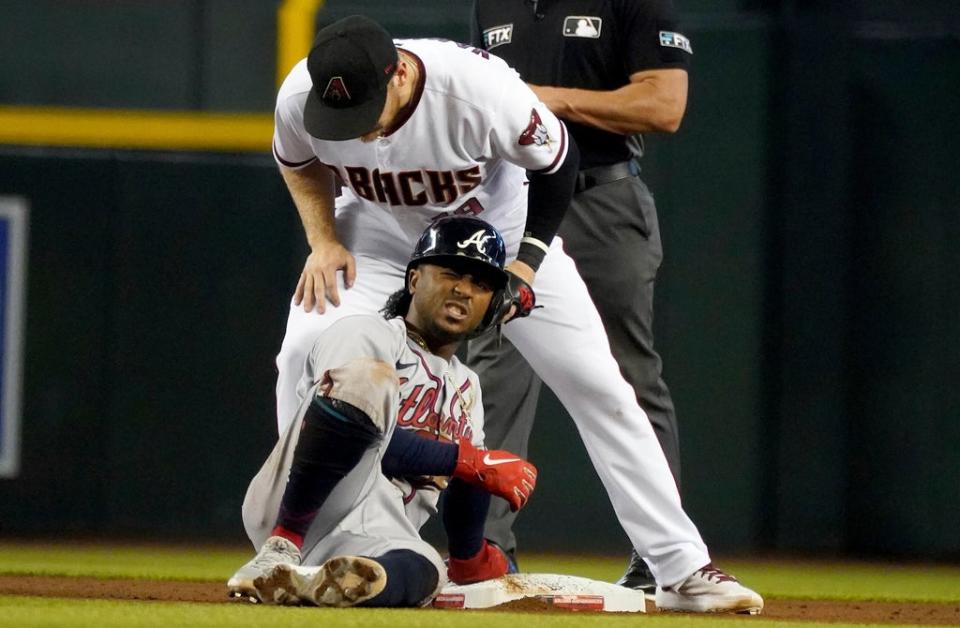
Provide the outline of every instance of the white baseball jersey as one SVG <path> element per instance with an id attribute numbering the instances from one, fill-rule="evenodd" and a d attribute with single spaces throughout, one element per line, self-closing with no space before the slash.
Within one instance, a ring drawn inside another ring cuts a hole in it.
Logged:
<path id="1" fill-rule="evenodd" d="M 371 141 L 325 141 L 314 138 L 305 131 L 302 120 L 304 103 L 312 85 L 305 61 L 294 67 L 279 91 L 275 119 L 274 156 L 283 167 L 298 168 L 317 160 L 333 169 L 344 191 L 337 203 L 337 226 L 339 239 L 355 255 L 387 256 L 405 263 L 417 238 L 432 219 L 442 214 L 474 214 L 495 226 L 515 251 L 525 222 L 525 170 L 552 172 L 564 162 L 568 145 L 566 129 L 504 61 L 483 51 L 445 40 L 397 40 L 397 46 L 412 56 L 419 72 L 410 103 L 401 114 L 402 124 L 387 136 Z"/>
<path id="2" fill-rule="evenodd" d="M 294 419 L 305 392 L 297 388 L 308 353 L 320 332 L 349 314 L 378 312 L 392 292 L 403 287 L 405 268 L 417 238 L 435 216 L 446 213 L 476 213 L 503 233 L 509 259 L 515 257 L 526 220 L 525 169 L 549 171 L 564 162 L 567 131 L 505 63 L 451 42 L 411 40 L 396 44 L 417 57 L 422 84 L 404 122 L 388 136 L 368 143 L 355 140 L 328 142 L 313 139 L 303 130 L 302 109 L 311 82 L 304 63 L 293 69 L 278 95 L 274 152 L 279 164 L 296 168 L 318 160 L 334 170 L 345 186 L 336 208 L 336 234 L 356 259 L 356 282 L 347 291 L 338 272 L 340 307 L 327 306 L 325 313 L 307 312 L 291 303 L 283 344 L 277 358 L 277 420 L 282 433 Z M 537 272 L 534 286 L 539 306 L 530 316 L 504 325 L 503 332 L 569 411 L 624 530 L 661 585 L 669 586 L 681 581 L 711 560 L 695 525 L 683 511 L 677 487 L 653 429 L 612 354 L 600 317 L 574 264 L 556 237 Z"/>
<path id="3" fill-rule="evenodd" d="M 250 485 L 244 502 L 243 515 L 246 530 L 256 548 L 263 544 L 274 525 L 305 413 L 326 373 L 358 359 L 373 359 L 394 365 L 399 379 L 399 394 L 389 401 L 391 410 L 385 418 L 384 437 L 338 485 L 322 507 L 306 535 L 303 549 L 304 565 L 318 565 L 335 555 L 352 554 L 376 556 L 394 549 L 412 549 L 432 560 L 442 572 L 443 566 L 435 550 L 419 538 L 418 529 L 436 512 L 440 489 L 446 483 L 439 478 L 388 479 L 381 474 L 381 461 L 394 429 L 412 429 L 427 437 L 452 442 L 463 437 L 482 448 L 483 410 L 477 376 L 454 356 L 448 361 L 424 349 L 408 337 L 402 318 L 387 320 L 375 315 L 343 317 L 318 336 L 302 369 L 302 385 L 307 392 L 295 419 L 281 436 L 276 447 Z M 372 405 L 383 393 L 362 377 L 352 390 L 368 388 Z"/>

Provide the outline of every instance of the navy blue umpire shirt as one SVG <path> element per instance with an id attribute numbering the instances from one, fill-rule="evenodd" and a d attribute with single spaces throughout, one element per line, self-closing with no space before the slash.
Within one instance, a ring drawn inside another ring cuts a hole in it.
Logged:
<path id="1" fill-rule="evenodd" d="M 472 24 L 472 43 L 501 57 L 517 70 L 525 81 L 531 84 L 599 90 L 614 90 L 629 83 L 631 75 L 639 71 L 672 68 L 686 69 L 692 52 L 689 40 L 679 31 L 673 5 L 669 0 L 475 0 Z M 630 137 L 571 122 L 565 123 L 580 148 L 582 169 L 625 161 L 631 158 Z"/>

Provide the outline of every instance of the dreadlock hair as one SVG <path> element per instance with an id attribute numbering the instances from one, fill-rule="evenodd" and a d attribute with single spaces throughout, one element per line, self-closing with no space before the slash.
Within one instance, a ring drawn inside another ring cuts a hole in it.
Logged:
<path id="1" fill-rule="evenodd" d="M 407 291 L 406 286 L 396 291 L 389 296 L 384 306 L 379 312 L 387 319 L 391 319 L 397 317 L 405 317 L 409 309 L 412 299 L 412 295 Z"/>

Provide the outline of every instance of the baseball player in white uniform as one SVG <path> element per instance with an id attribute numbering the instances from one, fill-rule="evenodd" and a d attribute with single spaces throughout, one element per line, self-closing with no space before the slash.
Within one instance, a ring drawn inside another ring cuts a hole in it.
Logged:
<path id="1" fill-rule="evenodd" d="M 684 510 L 663 453 L 649 423 L 612 356 L 600 318 L 572 262 L 554 235 L 570 200 L 577 169 L 577 153 L 563 125 L 504 62 L 486 52 L 445 40 L 392 40 L 386 30 L 365 17 L 350 16 L 319 31 L 309 57 L 293 68 L 279 91 L 275 116 L 274 154 L 300 214 L 311 249 L 295 293 L 277 366 L 278 429 L 284 433 L 308 391 L 299 376 L 318 335 L 345 315 L 374 312 L 404 280 L 406 256 L 419 232 L 441 215 L 477 215 L 498 229 L 506 242 L 510 293 L 517 313 L 502 331 L 562 402 L 574 421 L 622 526 L 667 595 L 657 597 L 662 609 L 759 612 L 762 598 L 712 566 L 707 547 Z"/>
<path id="2" fill-rule="evenodd" d="M 525 504 L 536 484 L 536 468 L 508 452 L 482 450 L 482 406 L 477 377 L 453 355 L 462 339 L 479 328 L 490 327 L 506 283 L 504 244 L 498 232 L 480 219 L 451 217 L 436 222 L 421 236 L 408 265 L 408 282 L 388 300 L 384 313 L 343 317 L 318 336 L 301 371 L 302 386 L 309 392 L 274 449 L 250 485 L 243 506 L 244 527 L 259 553 L 227 581 L 231 596 L 270 603 L 333 606 L 416 606 L 428 602 L 445 583 L 448 570 L 435 549 L 419 537 L 418 529 L 436 511 L 440 489 L 448 490 L 443 518 L 449 541 L 449 577 L 461 585 L 506 574 L 506 555 L 483 539 L 483 527 L 491 493 L 506 498 L 516 510 Z"/>

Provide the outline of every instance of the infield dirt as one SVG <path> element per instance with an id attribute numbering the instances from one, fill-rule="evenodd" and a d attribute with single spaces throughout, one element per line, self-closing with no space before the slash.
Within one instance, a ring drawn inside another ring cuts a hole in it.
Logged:
<path id="1" fill-rule="evenodd" d="M 244 603 L 228 600 L 225 583 L 131 579 L 106 579 L 78 577 L 20 576 L 0 576 L 0 595 L 21 595 L 30 596 L 174 602 Z M 767 599 L 762 617 L 773 620 L 796 621 L 938 625 L 960 626 L 960 604 L 925 603 L 855 602 L 820 600 Z M 515 612 L 556 613 L 573 612 L 554 609 L 537 600 L 527 599 L 513 602 L 491 609 Z M 648 603 L 648 612 L 656 612 L 652 605 Z M 432 612 L 465 612 L 464 611 L 437 611 Z M 746 622 L 751 617 L 741 616 Z M 728 618 L 737 616 L 723 615 Z"/>

